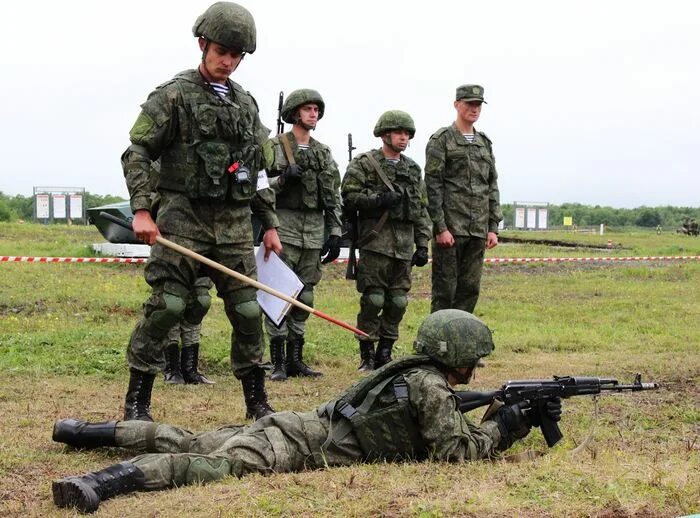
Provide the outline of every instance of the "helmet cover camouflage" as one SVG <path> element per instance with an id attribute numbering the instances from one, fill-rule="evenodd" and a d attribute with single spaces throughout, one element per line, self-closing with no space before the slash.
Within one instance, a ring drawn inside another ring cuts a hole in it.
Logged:
<path id="1" fill-rule="evenodd" d="M 481 320 L 467 312 L 455 309 L 444 309 L 431 314 L 423 322 L 418 331 L 414 346 L 417 353 L 426 355 L 449 368 L 474 367 L 479 358 L 489 355 L 494 349 L 491 332 Z"/>
<path id="2" fill-rule="evenodd" d="M 308 104 L 316 104 L 318 107 L 318 121 L 323 117 L 325 109 L 325 104 L 319 92 L 312 89 L 299 89 L 291 92 L 287 97 L 284 103 L 281 113 L 282 119 L 286 122 L 292 124 L 296 123 L 296 113 L 299 107 Z"/>
<path id="3" fill-rule="evenodd" d="M 411 139 L 414 137 L 416 129 L 413 120 L 409 114 L 400 110 L 390 110 L 383 113 L 379 118 L 374 128 L 374 136 L 379 137 L 389 131 L 402 129 L 408 131 Z"/>
<path id="4" fill-rule="evenodd" d="M 252 14 L 245 8 L 238 4 L 231 2 L 218 2 L 213 4 L 201 15 L 197 19 L 192 30 L 195 37 L 202 37 L 231 49 L 241 50 L 243 52 L 252 54 L 256 49 L 256 27 Z"/>

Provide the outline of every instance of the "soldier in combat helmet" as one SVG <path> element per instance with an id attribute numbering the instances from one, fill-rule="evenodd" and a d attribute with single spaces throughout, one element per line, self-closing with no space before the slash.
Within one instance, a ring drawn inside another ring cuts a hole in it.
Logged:
<path id="1" fill-rule="evenodd" d="M 502 218 L 494 156 L 490 139 L 482 132 L 476 130 L 474 125 L 479 119 L 484 98 L 484 88 L 478 85 L 462 85 L 457 88 L 454 106 L 457 112 L 456 121 L 450 126 L 440 129 L 431 136 L 426 148 L 425 182 L 428 194 L 428 209 L 433 225 L 432 253 L 433 257 L 431 311 L 452 308 L 473 312 L 479 296 L 485 249 L 490 249 L 498 245 L 497 228 Z"/>
<path id="2" fill-rule="evenodd" d="M 340 218 L 340 174 L 329 148 L 312 137 L 311 132 L 325 113 L 325 103 L 318 91 L 311 89 L 298 89 L 289 94 L 281 110 L 282 119 L 293 126 L 291 131 L 275 136 L 264 145 L 264 155 L 271 186 L 277 194 L 276 207 L 280 224 L 278 231 L 284 250 L 282 257 L 305 285 L 298 300 L 313 308 L 314 287 L 322 278 L 321 265 L 336 260 L 340 252 L 341 223 Z M 316 377 L 322 374 L 310 368 L 303 359 L 305 323 L 310 313 L 293 307 L 279 328 L 267 318 L 266 328 L 270 337 L 270 354 L 274 368 L 269 379 L 283 382 L 289 376 Z"/>
<path id="3" fill-rule="evenodd" d="M 140 490 L 155 490 L 255 473 L 271 474 L 346 465 L 363 462 L 386 462 L 431 459 L 435 461 L 462 462 L 491 457 L 510 447 L 513 442 L 526 436 L 540 417 L 519 405 L 502 405 L 478 425 L 459 412 L 453 386 L 469 382 L 479 359 L 493 351 L 492 333 L 484 323 L 472 315 L 459 310 L 444 310 L 429 315 L 419 328 L 414 345 L 416 354 L 395 361 L 363 378 L 338 398 L 306 413 L 287 411 L 269 415 L 246 427 L 226 426 L 215 431 L 196 434 L 171 425 L 133 421 L 91 424 L 75 419 L 57 420 L 53 430 L 53 440 L 80 448 L 115 446 L 148 452 L 100 471 L 54 481 L 52 486 L 54 503 L 60 507 L 74 507 L 83 512 L 94 512 L 105 499 Z M 548 418 L 558 421 L 561 416 L 561 400 L 552 398 L 546 408 Z"/>
<path id="4" fill-rule="evenodd" d="M 430 237 L 430 225 L 426 208 L 427 201 L 420 168 L 417 163 L 403 154 L 416 131 L 414 121 L 408 113 L 398 110 L 391 110 L 382 114 L 375 125 L 374 136 L 381 139 L 383 147 L 356 156 L 350 163 L 344 177 L 341 192 L 347 212 L 357 212 L 358 228 L 356 245 L 360 250 L 360 259 L 357 269 L 356 288 L 361 294 L 357 327 L 367 333 L 371 338 L 359 337 L 361 362 L 359 370 L 366 371 L 381 367 L 392 360 L 392 348 L 399 335 L 399 326 L 408 305 L 407 294 L 411 287 L 411 269 L 413 265 L 421 267 L 428 263 L 428 244 Z M 376 352 L 373 345 L 378 340 Z"/>
<path id="5" fill-rule="evenodd" d="M 133 230 L 140 239 L 154 247 L 144 273 L 153 293 L 144 305 L 144 314 L 132 333 L 127 350 L 130 379 L 125 401 L 124 419 L 150 421 L 151 392 L 155 374 L 165 366 L 164 352 L 166 332 L 182 318 L 197 325 L 203 316 L 191 296 L 200 268 L 199 263 L 154 242 L 160 233 L 168 239 L 248 276 L 256 275 L 250 216 L 251 210 L 260 218 L 266 230 L 263 241 L 267 254 L 282 251 L 276 229 L 278 221 L 274 211 L 274 192 L 270 189 L 263 169 L 262 146 L 269 132 L 260 122 L 256 103 L 252 96 L 229 78 L 245 55 L 256 51 L 256 27 L 251 13 L 240 5 L 230 2 L 216 2 L 196 20 L 193 30 L 203 56 L 198 68 L 182 72 L 150 94 L 130 132 L 131 144 L 122 156 L 125 177 L 134 214 Z M 256 299 L 256 290 L 237 280 L 205 267 L 203 272 L 213 280 L 232 326 L 231 361 L 234 374 L 241 380 L 248 417 L 258 418 L 273 412 L 267 401 L 264 371 L 261 366 L 263 352 L 262 313 Z M 160 159 L 160 175 L 155 188 L 161 200 L 155 221 L 148 210 L 153 196 L 149 174 L 152 162 Z"/>

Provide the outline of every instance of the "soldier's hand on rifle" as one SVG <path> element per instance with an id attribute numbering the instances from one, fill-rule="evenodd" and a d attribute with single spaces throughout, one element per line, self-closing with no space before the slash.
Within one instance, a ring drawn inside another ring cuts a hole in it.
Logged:
<path id="1" fill-rule="evenodd" d="M 324 244 L 321 250 L 320 255 L 322 257 L 321 264 L 327 264 L 337 259 L 340 254 L 341 242 L 340 236 L 334 235 L 330 235 Z"/>
<path id="2" fill-rule="evenodd" d="M 425 266 L 428 262 L 428 251 L 427 247 L 418 247 L 415 251 L 412 258 L 411 263 L 412 267 L 414 265 L 420 267 Z"/>
<path id="3" fill-rule="evenodd" d="M 519 404 L 514 404 L 509 406 L 504 406 L 499 409 L 492 418 L 498 425 L 502 438 L 514 437 L 515 438 L 524 438 L 529 432 L 532 427 Z"/>
<path id="4" fill-rule="evenodd" d="M 378 196 L 379 206 L 381 208 L 391 208 L 398 205 L 402 199 L 402 193 L 394 191 L 387 191 L 382 193 Z"/>
<path id="5" fill-rule="evenodd" d="M 289 181 L 297 181 L 301 179 L 301 175 L 302 169 L 298 164 L 292 164 L 287 166 L 287 167 L 279 177 L 279 182 L 282 186 Z"/>
<path id="6" fill-rule="evenodd" d="M 150 211 L 144 209 L 135 211 L 133 222 L 132 220 L 132 229 L 137 238 L 147 244 L 152 245 L 156 242 L 156 237 L 161 235 L 160 234 L 159 230 L 152 218 Z"/>
<path id="7" fill-rule="evenodd" d="M 562 401 L 560 397 L 552 397 L 543 404 L 545 413 L 547 418 L 555 422 L 559 422 L 561 420 L 562 410 Z M 527 413 L 527 417 L 528 421 L 531 425 L 536 427 L 540 426 L 541 422 L 539 411 L 535 406 L 531 406 Z"/>

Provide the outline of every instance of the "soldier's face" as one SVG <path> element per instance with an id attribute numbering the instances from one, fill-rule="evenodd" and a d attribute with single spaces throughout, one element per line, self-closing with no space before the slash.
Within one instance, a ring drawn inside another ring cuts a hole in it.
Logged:
<path id="1" fill-rule="evenodd" d="M 482 105 L 481 101 L 469 101 L 459 100 L 454 103 L 459 116 L 462 121 L 473 124 L 479 119 L 481 111 Z"/>
<path id="2" fill-rule="evenodd" d="M 312 103 L 301 106 L 298 110 L 298 120 L 302 126 L 306 127 L 310 129 L 315 129 L 318 120 L 319 110 L 318 105 Z"/>
<path id="3" fill-rule="evenodd" d="M 388 133 L 386 138 L 389 140 L 389 145 L 393 148 L 398 151 L 404 151 L 407 147 L 410 139 L 410 135 L 408 131 L 400 129 L 398 130 L 393 130 Z"/>
<path id="4" fill-rule="evenodd" d="M 200 38 L 199 41 L 200 49 L 204 52 L 205 48 L 207 49 L 203 59 L 203 65 L 205 74 L 210 82 L 222 84 L 225 84 L 228 78 L 236 69 L 245 55 L 241 51 L 234 49 L 230 49 L 214 42 L 209 42 L 208 48 L 206 39 Z"/>
<path id="5" fill-rule="evenodd" d="M 452 386 L 463 384 L 468 384 L 473 377 L 474 369 L 470 367 L 461 367 L 450 370 L 447 375 L 448 383 Z"/>

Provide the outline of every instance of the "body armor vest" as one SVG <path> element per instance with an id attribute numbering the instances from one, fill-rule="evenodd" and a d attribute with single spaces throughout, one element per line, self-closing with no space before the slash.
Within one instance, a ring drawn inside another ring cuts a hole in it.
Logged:
<path id="1" fill-rule="evenodd" d="M 285 185 L 283 191 L 277 195 L 276 207 L 281 209 L 302 210 L 315 210 L 334 209 L 336 205 L 336 192 L 334 182 L 335 178 L 330 168 L 331 164 L 331 159 L 328 152 L 320 146 L 312 144 L 310 148 L 306 150 L 297 149 L 293 156 L 294 162 L 301 167 L 301 180 L 297 182 L 291 182 Z M 283 152 L 288 163 L 292 163 L 286 152 L 282 146 Z M 284 136 L 288 139 L 288 133 Z"/>
<path id="2" fill-rule="evenodd" d="M 202 198 L 240 202 L 248 202 L 256 193 L 258 172 L 262 167 L 261 151 L 255 136 L 256 110 L 253 100 L 238 84 L 228 81 L 233 97 L 224 99 L 209 89 L 195 69 L 180 74 L 164 86 L 171 85 L 178 89 L 177 104 L 174 108 L 178 132 L 173 141 L 163 152 L 161 158 L 161 171 L 158 188 L 184 193 L 188 198 Z"/>
<path id="3" fill-rule="evenodd" d="M 421 436 L 417 419 L 409 401 L 408 387 L 401 372 L 410 368 L 433 363 L 428 356 L 417 355 L 405 358 L 392 362 L 357 382 L 340 398 L 327 404 L 325 410 L 333 421 L 342 420 L 331 428 L 332 432 L 324 447 L 330 443 L 336 435 L 346 433 L 349 428 L 354 432 L 368 460 L 424 459 L 428 454 Z"/>

